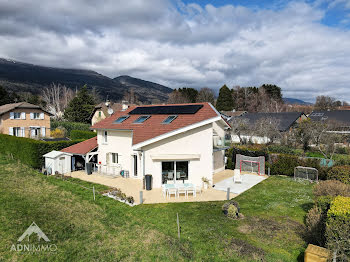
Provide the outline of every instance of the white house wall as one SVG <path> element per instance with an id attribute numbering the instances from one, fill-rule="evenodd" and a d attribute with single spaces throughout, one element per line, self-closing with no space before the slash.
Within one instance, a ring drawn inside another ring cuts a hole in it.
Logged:
<path id="1" fill-rule="evenodd" d="M 253 143 L 258 144 L 265 144 L 269 142 L 269 138 L 265 137 L 252 136 L 242 135 L 241 137 L 244 139 L 248 140 L 246 141 L 252 140 Z M 234 143 L 240 143 L 240 141 L 238 135 L 231 135 L 231 141 Z"/>
<path id="2" fill-rule="evenodd" d="M 179 155 L 183 154 L 196 155 L 200 155 L 200 159 L 189 160 L 188 170 L 189 174 L 189 178 L 188 182 L 192 183 L 198 186 L 202 186 L 202 177 L 207 177 L 212 183 L 213 173 L 213 131 L 212 124 L 209 124 L 162 140 L 142 148 L 145 155 L 145 173 L 153 175 L 153 187 L 160 188 L 162 181 L 162 171 L 161 160 L 152 160 L 151 155 Z M 178 160 L 182 162 L 187 160 Z"/>
<path id="3" fill-rule="evenodd" d="M 118 158 L 121 169 L 129 171 L 129 175 L 133 178 L 133 162 L 132 155 L 138 153 L 132 150 L 132 133 L 133 132 L 129 131 L 107 130 L 107 142 L 105 143 L 102 136 L 103 132 L 98 130 L 97 141 L 99 146 L 98 149 L 98 164 L 100 161 L 102 165 L 107 165 L 107 153 L 118 153 Z M 140 161 L 138 158 L 138 176 L 142 177 L 140 166 Z M 109 165 L 113 165 L 109 160 Z M 116 164 L 113 166 L 117 166 Z"/>

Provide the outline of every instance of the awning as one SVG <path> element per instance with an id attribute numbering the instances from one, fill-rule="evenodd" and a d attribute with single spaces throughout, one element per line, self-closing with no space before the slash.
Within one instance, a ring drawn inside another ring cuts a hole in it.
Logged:
<path id="1" fill-rule="evenodd" d="M 200 159 L 200 154 L 164 154 L 160 155 L 151 155 L 151 159 L 156 161 L 159 160 L 196 160 Z"/>

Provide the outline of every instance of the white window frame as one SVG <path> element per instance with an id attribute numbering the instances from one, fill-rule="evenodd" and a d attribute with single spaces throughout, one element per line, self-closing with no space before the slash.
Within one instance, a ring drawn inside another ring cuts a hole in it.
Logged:
<path id="1" fill-rule="evenodd" d="M 17 119 L 15 120 L 21 119 L 21 112 L 13 112 L 13 117 L 14 115 L 13 119 Z"/>
<path id="2" fill-rule="evenodd" d="M 41 113 L 35 112 L 31 113 L 33 114 L 33 118 L 34 120 L 38 120 L 41 119 L 40 114 Z"/>
<path id="3" fill-rule="evenodd" d="M 119 158 L 121 156 L 117 153 L 110 153 L 111 159 L 111 164 L 119 164 Z"/>

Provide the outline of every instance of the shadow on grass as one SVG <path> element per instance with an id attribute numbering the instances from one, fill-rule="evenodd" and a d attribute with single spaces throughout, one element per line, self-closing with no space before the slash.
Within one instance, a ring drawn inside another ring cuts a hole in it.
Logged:
<path id="1" fill-rule="evenodd" d="M 314 203 L 312 202 L 307 202 L 309 203 L 305 203 L 301 205 L 302 209 L 306 212 L 307 212 L 313 207 Z"/>

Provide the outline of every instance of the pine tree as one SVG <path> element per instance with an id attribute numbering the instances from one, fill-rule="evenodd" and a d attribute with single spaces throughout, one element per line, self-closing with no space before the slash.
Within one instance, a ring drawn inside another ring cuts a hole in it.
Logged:
<path id="1" fill-rule="evenodd" d="M 90 123 L 90 116 L 94 108 L 95 102 L 93 96 L 88 92 L 87 87 L 85 84 L 84 87 L 78 91 L 77 95 L 71 101 L 68 105 L 64 112 L 64 118 L 69 121 L 76 122 Z"/>
<path id="2" fill-rule="evenodd" d="M 225 85 L 223 86 L 222 86 L 219 92 L 219 95 L 216 103 L 216 107 L 218 111 L 231 111 L 234 107 L 234 103 L 231 90 Z"/>

